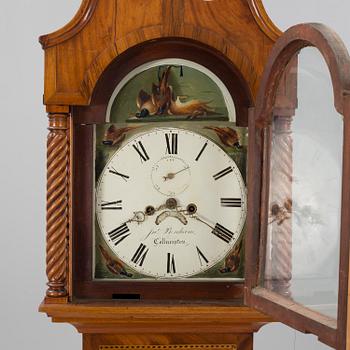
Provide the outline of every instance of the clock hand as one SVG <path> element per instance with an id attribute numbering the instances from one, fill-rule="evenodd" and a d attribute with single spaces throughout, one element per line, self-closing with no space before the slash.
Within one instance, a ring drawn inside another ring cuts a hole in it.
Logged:
<path id="1" fill-rule="evenodd" d="M 183 210 L 184 214 L 189 216 L 194 219 L 200 222 L 201 222 L 206 225 L 212 229 L 214 229 L 214 227 L 206 221 L 200 217 L 197 213 L 197 208 L 196 204 L 192 203 L 191 203 L 187 205 L 186 210 Z"/>
<path id="2" fill-rule="evenodd" d="M 214 230 L 214 227 L 210 224 L 202 219 L 197 215 L 191 215 L 190 217 L 197 220 L 197 221 L 201 222 L 206 225 L 213 230 Z"/>
<path id="3" fill-rule="evenodd" d="M 169 173 L 165 176 L 163 176 L 164 181 L 166 181 L 170 179 L 173 179 L 175 176 L 176 175 L 190 168 L 189 167 L 188 165 L 187 167 L 180 170 L 174 173 Z"/>

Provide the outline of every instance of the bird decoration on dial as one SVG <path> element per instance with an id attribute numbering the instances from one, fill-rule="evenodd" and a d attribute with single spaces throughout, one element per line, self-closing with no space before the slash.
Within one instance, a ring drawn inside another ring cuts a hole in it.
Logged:
<path id="1" fill-rule="evenodd" d="M 139 93 L 137 99 L 137 106 L 141 113 L 137 113 L 137 117 L 145 117 L 149 115 L 162 115 L 166 114 L 171 115 L 182 115 L 187 116 L 188 119 L 192 119 L 201 116 L 214 113 L 214 110 L 209 105 L 211 101 L 203 101 L 196 99 L 191 100 L 183 103 L 178 95 L 176 98 L 173 88 L 169 83 L 169 76 L 172 66 L 167 66 L 166 69 L 159 80 L 159 85 L 152 83 L 152 95 L 149 94 L 142 89 Z"/>
<path id="2" fill-rule="evenodd" d="M 246 187 L 240 170 L 233 158 L 221 147 L 206 136 L 194 131 L 169 127 L 159 127 L 135 133 L 111 153 L 96 183 L 96 228 L 100 232 L 101 240 L 99 249 L 109 270 L 117 268 L 120 278 L 165 279 L 183 279 L 198 276 L 223 262 L 219 273 L 237 270 L 236 258 L 234 268 L 225 268 L 225 262 L 232 253 L 239 253 L 246 216 Z"/>
<path id="3" fill-rule="evenodd" d="M 125 270 L 123 263 L 116 258 L 111 257 L 105 249 L 100 244 L 99 248 L 104 259 L 106 264 L 106 266 L 110 272 L 117 275 L 121 275 L 129 277 L 133 276 Z"/>
<path id="4" fill-rule="evenodd" d="M 223 144 L 228 147 L 237 148 L 241 148 L 239 137 L 237 131 L 229 127 L 228 127 L 207 126 L 206 125 L 205 129 L 209 129 L 214 131 L 220 139 Z"/>
<path id="5" fill-rule="evenodd" d="M 126 127 L 117 129 L 115 125 L 111 124 L 106 131 L 102 142 L 105 145 L 113 146 L 115 145 L 119 146 L 125 138 L 127 132 L 135 128 L 136 127 Z"/>
<path id="6" fill-rule="evenodd" d="M 113 123 L 144 124 L 151 122 L 191 121 L 195 123 L 199 121 L 235 121 L 236 112 L 232 97 L 225 84 L 211 71 L 198 63 L 182 59 L 163 59 L 149 62 L 129 72 L 128 77 L 121 81 L 115 89 L 109 102 L 109 107 L 107 111 L 106 120 Z"/>

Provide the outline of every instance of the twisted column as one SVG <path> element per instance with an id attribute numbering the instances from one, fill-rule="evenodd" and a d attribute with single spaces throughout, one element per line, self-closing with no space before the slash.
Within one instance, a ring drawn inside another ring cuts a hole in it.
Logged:
<path id="1" fill-rule="evenodd" d="M 290 296 L 291 294 L 290 290 L 292 274 L 292 194 L 293 168 L 293 142 L 291 128 L 292 116 L 275 116 L 273 127 L 273 133 L 271 153 L 270 172 L 269 228 L 271 249 L 270 252 L 271 256 L 270 267 L 270 289 L 283 295 Z"/>
<path id="2" fill-rule="evenodd" d="M 48 281 L 47 297 L 62 297 L 67 296 L 67 290 L 66 286 L 67 282 L 68 242 L 68 180 L 69 150 L 67 130 L 68 130 L 68 114 L 49 114 L 49 132 L 47 140 L 47 224 L 46 229 L 47 233 L 46 262 L 47 265 L 46 270 Z"/>

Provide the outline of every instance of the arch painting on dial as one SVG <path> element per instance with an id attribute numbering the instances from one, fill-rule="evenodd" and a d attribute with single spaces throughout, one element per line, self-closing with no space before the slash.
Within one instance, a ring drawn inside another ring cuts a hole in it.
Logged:
<path id="1" fill-rule="evenodd" d="M 112 95 L 107 108 L 106 121 L 114 123 L 167 122 L 171 121 L 186 120 L 199 121 L 203 120 L 235 121 L 235 109 L 231 95 L 221 80 L 212 72 L 203 66 L 191 61 L 173 58 L 175 59 L 163 59 L 146 63 L 129 72 L 117 85 Z"/>
<path id="2" fill-rule="evenodd" d="M 247 129 L 237 127 L 231 122 L 182 120 L 164 124 L 159 122 L 122 124 L 110 123 L 95 126 L 95 185 L 94 198 L 95 208 L 94 261 L 93 278 L 100 280 L 140 280 L 144 281 L 175 280 L 187 281 L 201 280 L 234 279 L 241 280 L 244 275 L 244 245 L 246 210 L 247 206 L 246 179 Z"/>

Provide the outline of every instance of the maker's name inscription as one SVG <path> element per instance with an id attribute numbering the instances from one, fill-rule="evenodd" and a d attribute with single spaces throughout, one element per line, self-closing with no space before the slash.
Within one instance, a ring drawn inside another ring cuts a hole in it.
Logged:
<path id="1" fill-rule="evenodd" d="M 171 227 L 164 228 L 152 228 L 146 236 L 145 239 L 152 237 L 154 245 L 158 246 L 159 245 L 187 245 L 186 236 L 195 234 L 194 230 L 184 229 L 186 228 L 175 229 Z"/>

